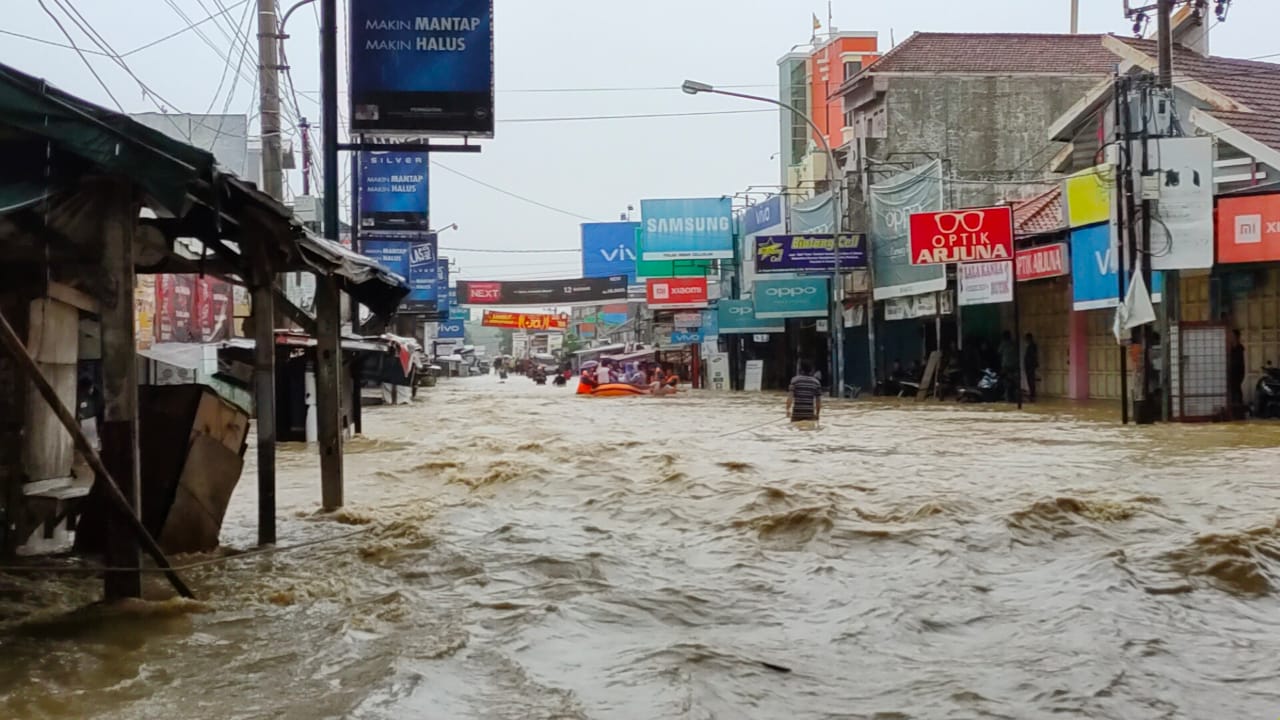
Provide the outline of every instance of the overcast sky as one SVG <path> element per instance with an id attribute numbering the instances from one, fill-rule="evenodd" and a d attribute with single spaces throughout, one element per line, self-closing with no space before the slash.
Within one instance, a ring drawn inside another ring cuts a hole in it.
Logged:
<path id="1" fill-rule="evenodd" d="M 433 167 L 431 203 L 433 226 L 458 223 L 461 230 L 441 236 L 444 248 L 549 249 L 576 247 L 583 218 L 608 222 L 645 197 L 717 196 L 777 182 L 778 115 L 770 111 L 693 117 L 535 122 L 526 120 L 609 115 L 759 110 L 748 101 L 682 94 L 677 87 L 686 78 L 777 96 L 777 58 L 811 37 L 811 14 L 817 12 L 826 24 L 826 2 L 799 0 L 497 0 L 495 12 L 498 129 L 480 155 L 438 155 L 435 160 L 468 176 L 558 210 L 539 207 Z M 65 9 L 73 7 L 163 100 L 145 96 L 125 71 L 102 54 L 86 56 L 126 112 L 156 111 L 158 102 L 172 111 L 256 113 L 256 37 L 251 30 L 248 52 L 232 36 L 245 37 L 257 0 L 42 0 L 84 49 L 95 48 L 71 22 Z M 833 17 L 839 30 L 878 31 L 882 51 L 916 31 L 1066 32 L 1070 0 L 835 0 Z M 74 51 L 0 33 L 0 61 L 46 79 L 63 89 L 112 108 L 115 104 Z M 1214 54 L 1254 58 L 1280 52 L 1280 1 L 1235 0 L 1228 21 L 1212 28 Z M 463 279 L 554 278 L 580 274 L 577 254 L 494 254 L 446 251 L 458 261 Z M 296 11 L 288 26 L 287 50 L 302 115 L 319 125 L 317 12 L 314 4 Z M 3 0 L 0 29 L 66 45 L 65 37 L 36 0 Z M 1131 32 L 1119 0 L 1082 0 L 1081 32 Z M 200 26 L 208 42 L 189 31 L 132 54 L 126 54 L 224 8 L 229 12 Z M 226 56 L 243 64 L 240 77 L 226 70 Z M 301 175 L 294 172 L 288 181 L 292 192 L 301 192 Z"/>

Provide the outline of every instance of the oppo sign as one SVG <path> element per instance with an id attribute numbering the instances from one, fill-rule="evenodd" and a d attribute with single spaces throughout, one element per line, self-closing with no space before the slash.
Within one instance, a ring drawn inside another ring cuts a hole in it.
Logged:
<path id="1" fill-rule="evenodd" d="M 830 316 L 828 281 L 822 277 L 804 277 L 800 278 L 756 281 L 753 294 L 754 312 L 756 318 L 765 319 L 792 318 L 824 318 Z"/>
<path id="2" fill-rule="evenodd" d="M 784 288 L 768 288 L 763 292 L 767 296 L 777 298 L 790 298 L 810 296 L 816 296 L 819 290 L 815 287 L 788 287 Z"/>

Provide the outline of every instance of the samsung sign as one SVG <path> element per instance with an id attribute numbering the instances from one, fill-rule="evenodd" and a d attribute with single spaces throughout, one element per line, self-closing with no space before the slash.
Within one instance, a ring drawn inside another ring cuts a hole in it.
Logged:
<path id="1" fill-rule="evenodd" d="M 732 210 L 730 198 L 642 200 L 644 244 L 643 260 L 712 259 L 730 259 L 734 258 Z"/>
<path id="2" fill-rule="evenodd" d="M 796 279 L 758 280 L 755 284 L 752 302 L 756 317 L 761 319 L 782 318 L 828 317 L 830 313 L 828 283 L 827 278 L 794 278 Z"/>

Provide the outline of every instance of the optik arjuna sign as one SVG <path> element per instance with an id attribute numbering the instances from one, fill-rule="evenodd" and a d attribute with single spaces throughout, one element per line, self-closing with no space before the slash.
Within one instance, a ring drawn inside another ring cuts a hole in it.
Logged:
<path id="1" fill-rule="evenodd" d="M 922 265 L 1010 260 L 1014 257 L 1012 212 L 1007 206 L 911 214 L 909 221 L 909 239 L 912 265 Z"/>

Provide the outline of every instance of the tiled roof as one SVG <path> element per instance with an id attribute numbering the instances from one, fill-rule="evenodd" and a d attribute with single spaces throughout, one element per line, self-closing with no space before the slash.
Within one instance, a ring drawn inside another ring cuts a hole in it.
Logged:
<path id="1" fill-rule="evenodd" d="M 925 33 L 917 32 L 901 43 L 868 68 L 868 72 L 985 73 L 1034 74 L 1105 75 L 1112 73 L 1119 60 L 1115 55 L 1104 48 L 1101 35 L 1034 34 L 1014 33 Z"/>
<path id="2" fill-rule="evenodd" d="M 1014 202 L 1013 207 L 1015 234 L 1019 236 L 1028 236 L 1054 233 L 1066 229 L 1062 186 L 1058 185 L 1052 189 L 1030 199 Z"/>
<path id="3" fill-rule="evenodd" d="M 1174 84 L 1195 80 L 1245 106 L 1249 111 L 1208 110 L 1210 114 L 1269 147 L 1280 150 L 1280 64 L 1213 56 L 1205 57 L 1178 45 L 1173 53 Z M 1120 38 L 1127 44 L 1152 58 L 1156 58 L 1156 42 L 1144 39 Z"/>

